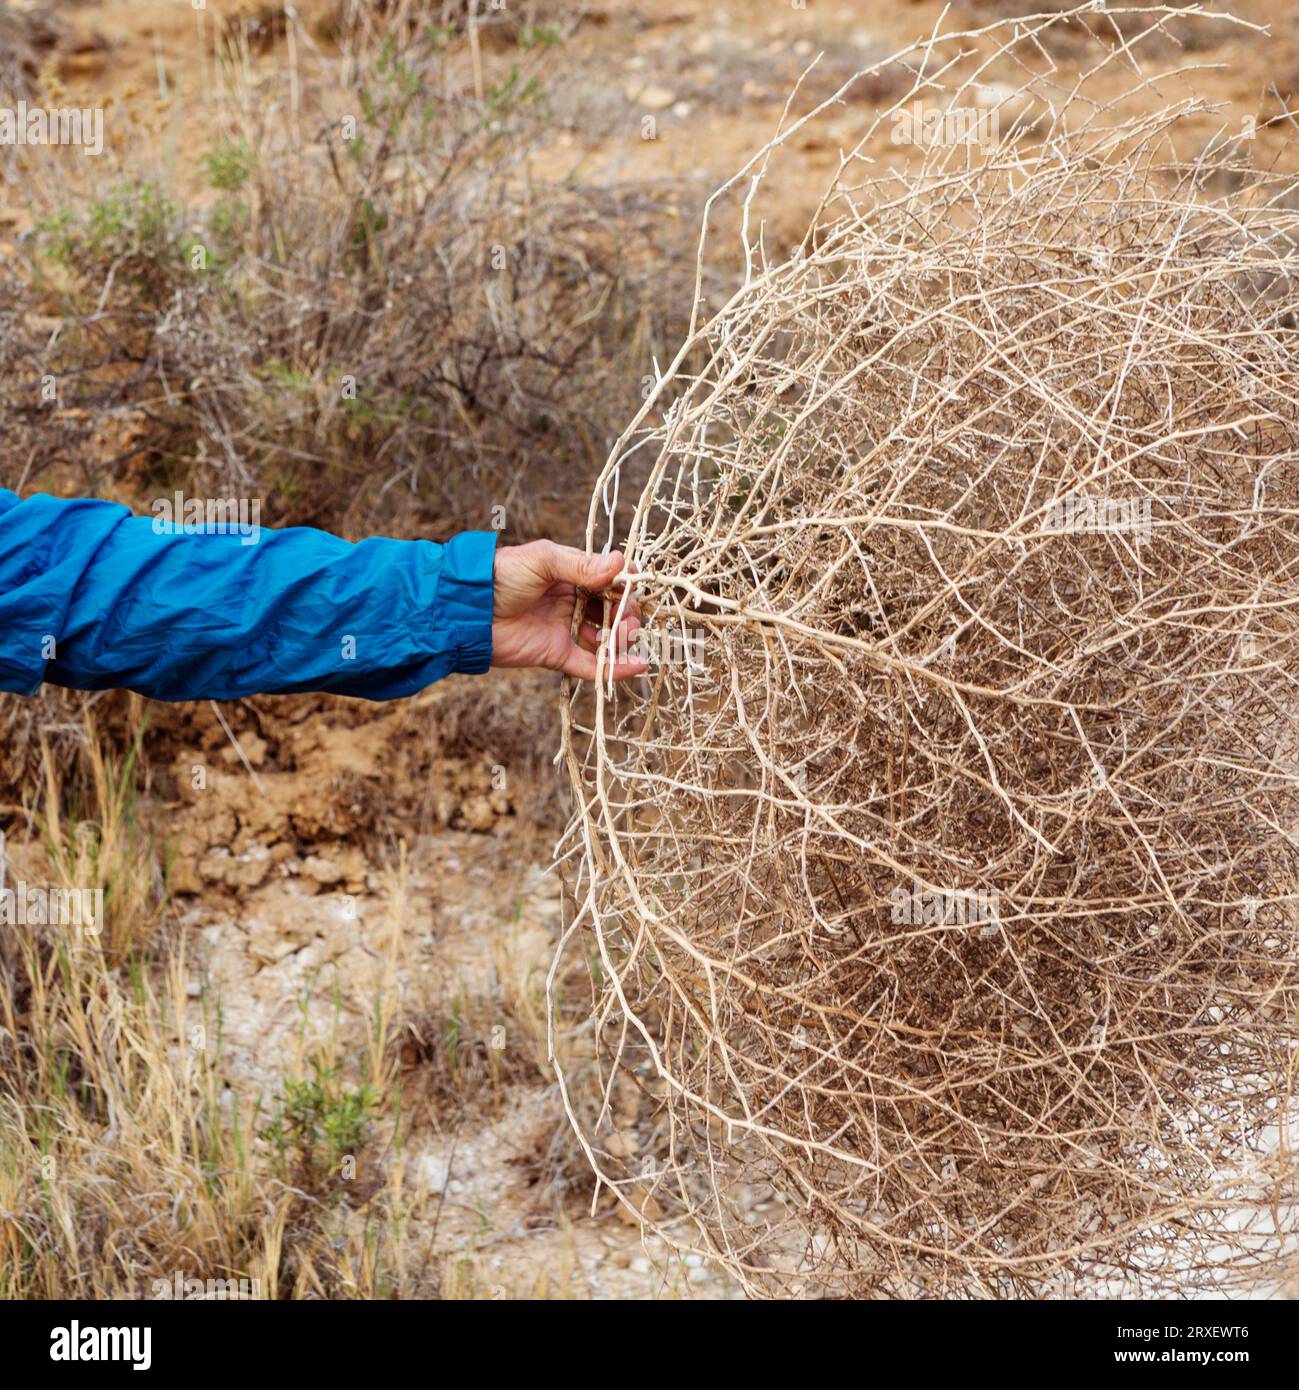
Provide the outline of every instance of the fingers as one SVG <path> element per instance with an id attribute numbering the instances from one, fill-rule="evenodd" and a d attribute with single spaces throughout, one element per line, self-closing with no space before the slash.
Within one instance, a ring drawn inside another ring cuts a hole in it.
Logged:
<path id="1" fill-rule="evenodd" d="M 604 599 L 594 596 L 588 599 L 583 620 L 601 625 L 604 620 Z M 639 604 L 629 599 L 625 606 L 622 606 L 622 616 L 619 625 L 632 621 L 635 627 L 642 626 L 642 614 Z M 621 599 L 611 596 L 612 612 L 617 613 L 621 604 Z"/>
<path id="2" fill-rule="evenodd" d="M 597 657 L 595 653 L 573 645 L 560 669 L 566 674 L 580 680 L 595 680 L 597 673 Z M 613 670 L 613 680 L 620 681 L 644 674 L 648 668 L 645 660 L 628 660 L 614 661 Z M 604 671 L 608 671 L 607 657 Z"/>
<path id="3" fill-rule="evenodd" d="M 608 587 L 613 579 L 623 568 L 624 558 L 620 551 L 599 555 L 548 542 L 543 557 L 546 576 L 553 582 L 570 583 L 585 590 L 599 591 Z"/>
<path id="4" fill-rule="evenodd" d="M 641 659 L 640 654 L 632 649 L 642 625 L 638 619 L 627 619 L 618 625 L 611 648 L 615 659 L 631 661 Z M 590 620 L 580 626 L 576 639 L 577 644 L 582 650 L 593 653 L 597 651 L 603 636 L 608 637 L 608 631 Z"/>
<path id="5" fill-rule="evenodd" d="M 613 680 L 619 681 L 643 674 L 648 670 L 648 663 L 632 646 L 641 625 L 639 617 L 626 619 L 618 625 L 613 635 L 613 641 L 608 643 L 609 632 L 591 621 L 584 622 L 579 629 L 576 642 L 572 644 L 560 669 L 579 679 L 593 680 L 596 676 L 598 654 L 602 645 L 607 645 L 607 651 L 604 660 L 606 674 L 612 664 Z"/>
<path id="6" fill-rule="evenodd" d="M 604 600 L 593 597 L 585 605 L 582 621 L 578 629 L 575 641 L 582 650 L 593 653 L 597 651 L 602 635 L 607 637 L 609 631 L 604 625 Z M 627 659 L 631 657 L 631 649 L 638 633 L 643 628 L 643 619 L 638 605 L 630 604 L 623 617 L 615 624 L 613 650 L 617 657 Z"/>

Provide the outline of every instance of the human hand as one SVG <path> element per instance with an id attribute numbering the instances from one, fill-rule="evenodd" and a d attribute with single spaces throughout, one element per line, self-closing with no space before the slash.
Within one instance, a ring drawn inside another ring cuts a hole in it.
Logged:
<path id="1" fill-rule="evenodd" d="M 622 553 L 591 554 L 544 539 L 519 546 L 498 547 L 494 559 L 493 667 L 537 667 L 560 671 L 579 679 L 594 680 L 603 613 L 601 594 L 624 568 Z M 626 654 L 634 634 L 642 625 L 639 607 L 629 602 L 613 636 L 613 678 L 618 681 L 646 672 L 645 660 L 616 659 Z M 579 589 L 592 593 L 575 642 L 570 633 L 575 596 Z"/>

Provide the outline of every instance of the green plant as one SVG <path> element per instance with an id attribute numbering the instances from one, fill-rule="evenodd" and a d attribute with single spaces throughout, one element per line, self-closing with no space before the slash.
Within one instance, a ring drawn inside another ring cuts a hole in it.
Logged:
<path id="1" fill-rule="evenodd" d="M 150 308 L 164 304 L 189 266 L 187 239 L 182 234 L 179 207 L 154 179 L 140 178 L 122 182 L 82 208 L 58 208 L 36 224 L 36 251 L 74 276 L 73 307 L 78 306 L 80 289 L 97 299 L 110 288 L 128 286 L 131 306 Z"/>
<path id="2" fill-rule="evenodd" d="M 212 188 L 225 192 L 235 192 L 246 183 L 253 169 L 253 154 L 247 142 L 243 140 L 223 143 L 204 157 L 204 162 Z"/>
<path id="3" fill-rule="evenodd" d="M 316 1194 L 329 1187 L 339 1174 L 345 1159 L 357 1157 L 366 1144 L 379 1100 L 374 1086 L 348 1087 L 341 1079 L 339 1066 L 316 1059 L 312 1059 L 312 1077 L 303 1079 L 285 1078 L 270 1123 L 258 1130 L 258 1138 L 270 1145 L 282 1174 Z"/>

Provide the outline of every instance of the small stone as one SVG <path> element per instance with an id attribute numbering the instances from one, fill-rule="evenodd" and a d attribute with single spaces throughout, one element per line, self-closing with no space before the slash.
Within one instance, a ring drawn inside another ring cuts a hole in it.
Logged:
<path id="1" fill-rule="evenodd" d="M 609 1138 L 605 1147 L 610 1155 L 617 1158 L 627 1158 L 634 1157 L 639 1149 L 638 1140 L 634 1134 L 616 1130 Z"/>
<path id="2" fill-rule="evenodd" d="M 262 931 L 250 935 L 249 952 L 252 957 L 266 965 L 275 965 L 299 948 L 292 941 L 275 935 L 270 931 Z"/>
<path id="3" fill-rule="evenodd" d="M 421 1176 L 429 1189 L 439 1193 L 446 1191 L 450 1174 L 449 1164 L 443 1157 L 432 1155 L 426 1155 L 420 1164 Z"/>
<path id="4" fill-rule="evenodd" d="M 496 817 L 488 797 L 480 795 L 467 798 L 461 805 L 460 814 L 465 828 L 471 831 L 484 832 L 489 831 L 495 823 Z"/>
<path id="5" fill-rule="evenodd" d="M 665 87 L 651 84 L 642 90 L 639 96 L 639 104 L 649 111 L 665 110 L 673 105 L 676 100 L 675 92 Z"/>
<path id="6" fill-rule="evenodd" d="M 271 859 L 268 849 L 258 846 L 242 854 L 233 856 L 226 850 L 212 850 L 199 863 L 199 874 L 204 881 L 226 885 L 235 888 L 253 888 L 259 886 L 267 877 L 271 868 Z"/>
<path id="7" fill-rule="evenodd" d="M 302 861 L 300 871 L 303 876 L 323 887 L 338 885 L 346 875 L 343 866 L 335 861 L 316 855 L 310 855 Z"/>
<path id="8" fill-rule="evenodd" d="M 105 53 L 96 51 L 89 51 L 65 55 L 59 62 L 59 76 L 65 79 L 74 79 L 94 77 L 100 75 L 107 65 L 107 57 Z"/>
<path id="9" fill-rule="evenodd" d="M 654 1196 L 638 1184 L 634 1184 L 626 1190 L 626 1196 L 631 1205 L 647 1220 L 653 1222 L 660 1220 L 663 1214 L 662 1207 Z M 620 1203 L 617 1210 L 619 1220 L 628 1225 L 635 1226 L 639 1224 L 634 1214 L 624 1205 Z"/>
<path id="10" fill-rule="evenodd" d="M 239 751 L 241 749 L 249 764 L 256 768 L 264 764 L 268 747 L 266 741 L 257 734 L 246 732 L 239 735 L 239 749 L 230 744 L 221 750 L 220 756 L 226 764 L 242 766 L 243 761 L 240 757 Z"/>

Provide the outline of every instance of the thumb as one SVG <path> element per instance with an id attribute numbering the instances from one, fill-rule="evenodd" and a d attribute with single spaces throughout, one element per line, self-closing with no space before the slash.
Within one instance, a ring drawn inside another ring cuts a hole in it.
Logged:
<path id="1" fill-rule="evenodd" d="M 624 558 L 620 551 L 607 554 L 591 554 L 569 546 L 552 545 L 545 563 L 549 580 L 574 584 L 580 588 L 597 592 L 606 588 L 623 567 Z"/>

